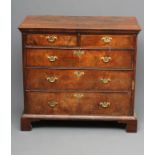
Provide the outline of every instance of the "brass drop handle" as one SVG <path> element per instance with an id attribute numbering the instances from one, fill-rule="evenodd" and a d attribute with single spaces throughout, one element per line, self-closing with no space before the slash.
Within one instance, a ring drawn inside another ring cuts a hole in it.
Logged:
<path id="1" fill-rule="evenodd" d="M 48 36 L 46 37 L 48 42 L 53 43 L 57 40 L 57 36 L 53 35 Z"/>
<path id="2" fill-rule="evenodd" d="M 110 106 L 110 102 L 100 102 L 99 105 L 101 108 L 108 108 Z"/>
<path id="3" fill-rule="evenodd" d="M 58 103 L 55 101 L 48 101 L 48 103 L 49 107 L 54 108 Z"/>
<path id="4" fill-rule="evenodd" d="M 50 62 L 52 62 L 56 61 L 57 58 L 58 60 L 58 57 L 56 56 L 49 56 L 47 57 Z"/>
<path id="5" fill-rule="evenodd" d="M 102 41 L 107 44 L 112 42 L 112 37 L 106 36 L 105 36 L 101 38 Z"/>
<path id="6" fill-rule="evenodd" d="M 53 83 L 57 80 L 59 79 L 55 76 L 52 76 L 48 77 L 45 79 L 51 83 Z"/>
<path id="7" fill-rule="evenodd" d="M 111 80 L 110 78 L 101 78 L 100 81 L 104 84 L 106 84 L 112 81 Z"/>
<path id="8" fill-rule="evenodd" d="M 78 57 L 82 57 L 80 56 L 84 54 L 84 51 L 79 50 L 76 50 L 72 53 L 76 56 Z"/>
<path id="9" fill-rule="evenodd" d="M 101 60 L 106 63 L 108 63 L 111 59 L 112 61 L 112 58 L 108 56 L 104 56 L 100 58 L 102 59 Z"/>
<path id="10" fill-rule="evenodd" d="M 84 72 L 82 71 L 75 71 L 74 73 L 77 78 L 80 78 L 83 74 L 84 76 Z"/>

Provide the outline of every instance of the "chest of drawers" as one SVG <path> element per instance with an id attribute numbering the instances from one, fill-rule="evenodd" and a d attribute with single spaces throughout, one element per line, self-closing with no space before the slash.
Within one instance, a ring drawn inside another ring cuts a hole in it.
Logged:
<path id="1" fill-rule="evenodd" d="M 24 103 L 24 111 L 21 120 L 21 130 L 28 131 L 32 129 L 31 122 L 41 120 L 51 119 L 52 120 L 100 120 L 102 124 L 105 121 L 115 121 L 126 124 L 126 131 L 131 132 L 136 132 L 137 128 L 137 120 L 134 114 L 135 79 L 137 44 L 137 35 L 140 29 L 135 17 L 101 17 L 57 16 L 29 16 L 20 24 L 19 28 L 22 33 L 23 65 Z"/>

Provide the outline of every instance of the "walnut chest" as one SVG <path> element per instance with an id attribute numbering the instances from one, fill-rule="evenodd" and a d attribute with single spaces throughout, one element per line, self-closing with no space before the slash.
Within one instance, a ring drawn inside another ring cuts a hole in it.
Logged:
<path id="1" fill-rule="evenodd" d="M 126 131 L 131 132 L 136 132 L 137 128 L 137 120 L 134 114 L 135 79 L 137 44 L 137 35 L 140 30 L 140 28 L 135 17 L 106 17 L 100 16 L 98 17 L 92 16 L 27 16 L 21 24 L 19 28 L 22 33 L 23 65 L 24 102 L 24 111 L 21 120 L 21 130 L 32 130 L 31 122 L 41 120 L 51 119 L 52 120 L 100 120 L 101 122 L 108 121 L 115 121 L 126 124 Z"/>

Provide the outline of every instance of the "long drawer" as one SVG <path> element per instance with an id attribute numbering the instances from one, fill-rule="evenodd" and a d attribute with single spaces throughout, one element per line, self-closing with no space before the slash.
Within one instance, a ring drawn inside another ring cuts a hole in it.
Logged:
<path id="1" fill-rule="evenodd" d="M 26 69 L 25 71 L 25 75 L 26 89 L 51 90 L 82 90 L 131 90 L 132 85 L 133 73 L 132 71 L 112 71 L 92 70 L 60 70 L 40 69 Z"/>
<path id="2" fill-rule="evenodd" d="M 130 115 L 130 104 L 131 94 L 130 92 L 126 93 L 47 93 L 31 92 L 27 92 L 26 94 L 26 98 L 25 113 L 30 114 L 49 114 L 54 115 L 52 114 L 65 115 L 113 115 L 117 116 L 122 115 Z"/>
<path id="3" fill-rule="evenodd" d="M 133 56 L 133 51 L 123 50 L 124 51 L 118 50 L 113 51 L 97 50 L 68 50 L 46 49 L 26 49 L 25 52 L 26 60 L 25 65 L 29 67 L 37 66 L 48 67 L 75 67 L 73 68 L 82 67 L 92 67 L 105 68 L 124 69 L 130 69 L 132 68 Z"/>

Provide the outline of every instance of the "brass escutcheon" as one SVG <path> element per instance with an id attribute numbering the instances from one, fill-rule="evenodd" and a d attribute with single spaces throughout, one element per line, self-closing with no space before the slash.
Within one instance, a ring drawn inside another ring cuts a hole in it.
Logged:
<path id="1" fill-rule="evenodd" d="M 112 37 L 106 36 L 102 37 L 101 40 L 105 43 L 110 43 L 112 41 Z"/>
<path id="2" fill-rule="evenodd" d="M 83 74 L 84 76 L 84 72 L 82 71 L 75 71 L 74 74 L 75 74 L 77 78 L 80 78 Z"/>
<path id="3" fill-rule="evenodd" d="M 55 60 L 58 59 L 58 57 L 56 56 L 47 56 L 48 60 L 51 62 L 57 61 Z"/>
<path id="4" fill-rule="evenodd" d="M 106 84 L 110 82 L 112 80 L 109 78 L 101 78 L 100 81 L 104 84 Z"/>
<path id="5" fill-rule="evenodd" d="M 108 63 L 112 58 L 107 56 L 103 56 L 102 58 L 101 56 L 101 60 L 106 63 Z"/>
<path id="6" fill-rule="evenodd" d="M 110 102 L 100 102 L 99 105 L 101 108 L 108 108 L 110 106 Z"/>
<path id="7" fill-rule="evenodd" d="M 52 108 L 54 108 L 58 103 L 55 101 L 48 101 L 48 105 Z"/>
<path id="8" fill-rule="evenodd" d="M 48 36 L 46 37 L 48 41 L 48 42 L 53 43 L 57 40 L 57 36 L 53 35 Z"/>
<path id="9" fill-rule="evenodd" d="M 79 50 L 76 50 L 72 53 L 76 56 L 78 57 L 82 57 L 80 56 L 84 54 L 84 51 Z"/>
<path id="10" fill-rule="evenodd" d="M 84 95 L 85 94 L 77 93 L 72 95 L 77 98 L 78 98 L 78 99 L 83 97 Z"/>

